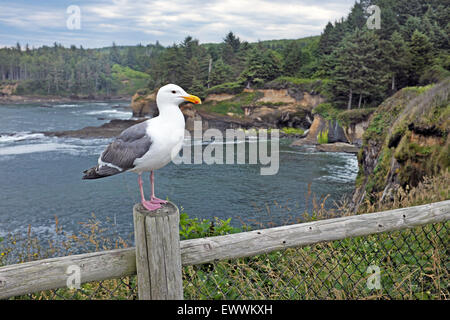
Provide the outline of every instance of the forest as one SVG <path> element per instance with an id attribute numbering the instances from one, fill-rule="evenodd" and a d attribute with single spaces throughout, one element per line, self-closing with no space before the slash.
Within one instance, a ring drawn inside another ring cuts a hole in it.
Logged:
<path id="1" fill-rule="evenodd" d="M 424 85 L 436 82 L 450 75 L 449 35 L 450 31 L 450 8 L 444 0 L 402 0 L 398 1 L 380 0 L 362 0 L 355 3 L 346 17 L 328 23 L 320 36 L 291 40 L 275 40 L 250 43 L 242 40 L 232 31 L 225 35 L 222 42 L 201 44 L 199 40 L 189 35 L 182 41 L 166 47 L 157 42 L 153 44 L 130 46 L 120 46 L 113 43 L 111 47 L 94 49 L 72 46 L 67 48 L 55 42 L 53 46 L 32 48 L 18 44 L 14 47 L 0 49 L 0 74 L 2 83 L 18 83 L 15 94 L 22 95 L 96 96 L 131 95 L 140 89 L 153 90 L 166 83 L 175 83 L 203 98 L 209 93 L 238 93 L 245 88 L 259 88 L 277 79 L 294 82 L 323 80 L 322 93 L 335 108 L 348 109 L 376 106 L 388 96 L 406 86 Z M 379 29 L 368 29 L 366 22 L 370 14 L 366 8 L 376 4 L 381 10 L 381 25 Z"/>

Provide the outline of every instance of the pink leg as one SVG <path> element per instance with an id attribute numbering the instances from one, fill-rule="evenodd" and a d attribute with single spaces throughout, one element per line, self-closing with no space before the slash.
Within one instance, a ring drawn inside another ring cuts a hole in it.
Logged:
<path id="1" fill-rule="evenodd" d="M 150 176 L 151 184 L 151 193 L 150 202 L 156 204 L 163 204 L 167 203 L 167 201 L 160 199 L 155 196 L 154 187 L 154 173 L 152 169 Z"/>
<path id="2" fill-rule="evenodd" d="M 140 190 L 141 196 L 141 202 L 144 207 L 145 208 L 150 211 L 152 211 L 161 208 L 161 205 L 156 203 L 152 203 L 151 201 L 146 201 L 144 196 L 143 185 L 141 174 L 139 174 L 138 177 L 138 182 Z"/>

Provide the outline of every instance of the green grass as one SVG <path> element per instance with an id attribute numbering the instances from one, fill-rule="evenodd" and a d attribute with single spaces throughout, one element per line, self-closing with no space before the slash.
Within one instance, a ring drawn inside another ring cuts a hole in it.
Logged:
<path id="1" fill-rule="evenodd" d="M 383 114 L 380 113 L 375 115 L 365 133 L 369 136 L 373 137 L 373 135 L 381 135 L 384 131 L 386 128 L 386 122 L 384 119 Z"/>
<path id="2" fill-rule="evenodd" d="M 412 86 L 404 88 L 404 90 L 411 91 L 413 91 L 419 94 L 421 94 L 427 91 L 433 87 L 435 85 L 433 84 L 428 84 L 430 85 L 422 86 Z"/>
<path id="3" fill-rule="evenodd" d="M 138 71 L 132 69 L 128 67 L 119 65 L 118 64 L 114 64 L 112 68 L 112 72 L 115 78 L 119 80 L 138 79 L 149 79 L 150 77 L 148 74 Z"/>
<path id="4" fill-rule="evenodd" d="M 310 78 L 302 78 L 285 76 L 281 76 L 265 84 L 264 87 L 274 89 L 283 89 L 291 87 L 295 87 L 308 92 L 315 92 L 320 94 L 327 95 L 327 89 L 329 85 L 330 81 L 328 79 Z"/>
<path id="5" fill-rule="evenodd" d="M 301 78 L 285 76 L 281 76 L 274 80 L 274 81 L 282 83 L 288 83 L 296 85 L 312 84 L 318 81 L 321 81 L 321 79 L 317 79 Z"/>
<path id="6" fill-rule="evenodd" d="M 211 87 L 212 88 L 207 89 L 207 94 L 220 94 L 224 93 L 231 94 L 237 94 L 242 92 L 244 88 L 244 86 L 239 82 L 227 82 L 229 83 L 225 83 Z"/>
<path id="7" fill-rule="evenodd" d="M 343 110 L 336 109 L 331 103 L 322 103 L 318 105 L 312 110 L 313 114 L 317 114 L 321 116 L 325 119 L 328 120 L 332 120 L 337 119 L 337 115 Z"/>
<path id="8" fill-rule="evenodd" d="M 236 115 L 243 115 L 244 113 L 242 106 L 253 104 L 256 100 L 260 99 L 263 95 L 263 93 L 256 91 L 252 92 L 242 92 L 234 96 L 230 99 L 221 101 L 214 101 L 195 106 L 197 109 L 215 113 L 225 115 L 232 113 Z"/>
<path id="9" fill-rule="evenodd" d="M 317 140 L 319 144 L 327 144 L 328 142 L 328 132 L 329 132 L 327 128 L 326 130 L 320 131 L 317 137 Z"/>
<path id="10" fill-rule="evenodd" d="M 341 109 L 335 108 L 332 103 L 321 103 L 313 109 L 313 114 L 317 114 L 327 120 L 337 120 L 341 126 L 345 127 L 365 121 L 378 109 L 376 108 L 365 108 L 345 110 Z"/>
<path id="11" fill-rule="evenodd" d="M 340 111 L 342 112 L 337 113 L 336 117 L 339 123 L 343 126 L 348 126 L 368 120 L 368 118 L 378 109 L 376 108 L 361 108 L 359 109 L 355 109 Z"/>
<path id="12" fill-rule="evenodd" d="M 228 113 L 239 114 L 244 114 L 244 113 L 241 107 L 241 104 L 233 102 L 225 101 L 220 101 L 213 105 L 212 105 L 206 109 L 208 111 L 220 114 L 227 115 Z"/>
<path id="13" fill-rule="evenodd" d="M 138 91 L 146 88 L 148 83 L 151 78 L 148 74 L 138 71 L 132 69 L 128 67 L 121 66 L 115 63 L 112 68 L 112 77 L 115 82 L 118 89 L 117 92 L 119 94 L 134 95 Z"/>
<path id="14" fill-rule="evenodd" d="M 303 135 L 304 133 L 304 129 L 300 128 L 284 127 L 281 130 L 282 133 L 289 135 Z"/>

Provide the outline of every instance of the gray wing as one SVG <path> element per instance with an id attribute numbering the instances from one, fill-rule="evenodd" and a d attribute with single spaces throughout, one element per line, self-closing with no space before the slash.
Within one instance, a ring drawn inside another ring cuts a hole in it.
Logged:
<path id="1" fill-rule="evenodd" d="M 108 146 L 102 154 L 100 160 L 107 166 L 120 168 L 121 171 L 125 171 L 134 167 L 134 161 L 138 158 L 142 157 L 149 149 L 152 143 L 151 138 L 146 134 L 147 122 L 142 122 L 131 127 L 125 130 L 110 144 Z"/>

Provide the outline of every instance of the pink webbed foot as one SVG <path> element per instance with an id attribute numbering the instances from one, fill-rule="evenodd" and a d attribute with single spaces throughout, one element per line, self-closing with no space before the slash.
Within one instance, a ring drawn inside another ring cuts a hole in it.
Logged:
<path id="1" fill-rule="evenodd" d="M 162 207 L 160 204 L 151 202 L 152 201 L 143 201 L 141 202 L 144 207 L 149 211 L 153 211 L 158 209 Z"/>
<path id="2" fill-rule="evenodd" d="M 165 200 L 163 200 L 152 196 L 150 202 L 154 204 L 165 204 L 168 202 Z"/>

